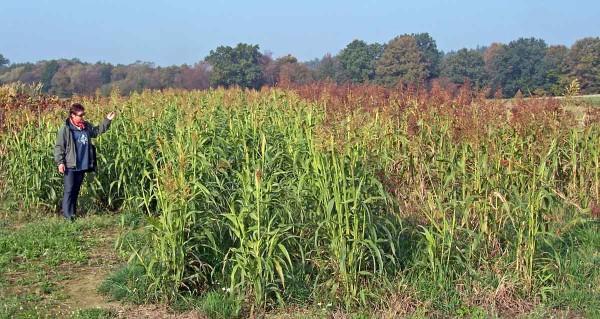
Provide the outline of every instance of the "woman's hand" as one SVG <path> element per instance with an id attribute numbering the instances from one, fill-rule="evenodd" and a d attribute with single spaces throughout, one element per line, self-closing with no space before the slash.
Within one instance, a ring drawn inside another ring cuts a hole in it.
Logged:
<path id="1" fill-rule="evenodd" d="M 64 164 L 60 164 L 59 163 L 58 168 L 59 173 L 64 174 L 65 172 L 65 166 Z"/>

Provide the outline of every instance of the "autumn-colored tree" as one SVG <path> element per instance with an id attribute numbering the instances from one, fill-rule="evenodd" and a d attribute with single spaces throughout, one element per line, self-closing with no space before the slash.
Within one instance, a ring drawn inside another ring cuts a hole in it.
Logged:
<path id="1" fill-rule="evenodd" d="M 491 97 L 501 93 L 500 81 L 498 69 L 502 66 L 501 60 L 505 55 L 506 45 L 501 43 L 492 43 L 483 53 L 484 65 L 488 80 L 489 92 L 488 96 Z"/>
<path id="2" fill-rule="evenodd" d="M 298 59 L 289 54 L 272 61 L 269 55 L 265 55 L 268 57 L 264 63 L 263 68 L 263 75 L 265 82 L 265 84 L 273 86 L 277 85 L 282 86 L 287 86 L 291 84 L 304 84 L 315 80 L 314 71 L 304 64 L 298 62 Z"/>
<path id="3" fill-rule="evenodd" d="M 277 59 L 273 60 L 270 53 L 263 55 L 263 59 L 262 63 L 263 69 L 263 77 L 265 84 L 273 86 L 277 84 L 280 80 L 280 76 L 281 68 L 285 65 L 290 64 L 294 64 L 298 63 L 298 59 L 289 54 L 281 57 Z"/>
<path id="4" fill-rule="evenodd" d="M 187 65 L 182 66 L 179 72 L 175 77 L 174 82 L 174 86 L 178 88 L 189 89 L 207 89 L 210 85 L 210 78 L 209 65 L 203 62 L 200 62 L 191 67 Z"/>
<path id="5" fill-rule="evenodd" d="M 193 65 L 158 67 L 151 63 L 139 61 L 128 65 L 114 65 L 107 63 L 86 63 L 77 59 L 41 61 L 34 63 L 10 63 L 0 54 L 0 83 L 21 82 L 27 83 L 42 82 L 44 92 L 68 97 L 73 94 L 109 94 L 113 88 L 118 88 L 122 94 L 149 89 L 160 89 L 169 87 L 189 89 L 203 89 L 213 85 L 237 85 L 256 88 L 264 84 L 271 85 L 306 83 L 311 81 L 360 82 L 370 81 L 391 85 L 398 83 L 413 84 L 425 82 L 433 86 L 433 80 L 440 76 L 437 84 L 446 88 L 462 85 L 466 77 L 474 87 L 490 86 L 489 96 L 511 96 L 520 90 L 523 95 L 536 94 L 563 94 L 567 86 L 576 78 L 580 82 L 582 93 L 600 93 L 600 37 L 580 39 L 569 49 L 561 45 L 548 47 L 542 39 L 521 39 L 505 44 L 494 43 L 484 49 L 468 50 L 464 49 L 449 54 L 440 61 L 440 54 L 432 37 L 426 33 L 401 35 L 391 40 L 387 47 L 358 40 L 353 41 L 336 56 L 329 55 L 303 63 L 291 55 L 274 58 L 258 51 L 258 46 L 240 44 L 235 47 L 220 47 L 212 51 L 206 61 Z"/>
<path id="6" fill-rule="evenodd" d="M 571 75 L 575 77 L 579 80 L 581 88 L 581 92 L 585 94 L 600 93 L 600 37 L 589 37 L 576 41 L 572 46 L 569 55 L 569 63 L 571 70 Z"/>
<path id="7" fill-rule="evenodd" d="M 300 63 L 296 63 L 294 64 L 290 64 L 283 67 L 280 72 L 280 82 L 282 85 L 286 83 L 289 84 L 306 84 L 315 81 L 315 73 L 309 68 L 305 65 Z"/>
<path id="8" fill-rule="evenodd" d="M 13 82 L 18 81 L 23 73 L 27 72 L 26 67 L 25 65 L 11 65 L 11 66 L 4 69 L 0 69 L 1 73 L 0 74 L 0 83 L 9 83 Z"/>
<path id="9" fill-rule="evenodd" d="M 24 63 L 19 65 L 16 65 L 17 69 L 21 70 L 18 77 L 15 81 L 32 84 L 41 81 L 42 70 L 34 64 L 30 63 Z"/>

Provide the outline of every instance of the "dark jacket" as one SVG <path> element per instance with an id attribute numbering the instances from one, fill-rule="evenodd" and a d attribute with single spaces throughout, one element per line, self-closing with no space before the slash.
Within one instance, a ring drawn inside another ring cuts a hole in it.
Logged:
<path id="1" fill-rule="evenodd" d="M 65 164 L 66 168 L 72 169 L 76 168 L 76 159 L 75 144 L 69 126 L 69 119 L 66 119 L 65 123 L 61 127 L 58 132 L 54 149 L 54 160 L 56 165 Z M 95 138 L 109 129 L 112 120 L 105 118 L 99 126 L 94 126 L 90 123 L 84 120 L 85 126 L 84 130 L 86 130 L 89 138 Z M 91 165 L 90 170 L 96 170 L 96 154 L 95 147 L 90 141 L 90 153 Z"/>

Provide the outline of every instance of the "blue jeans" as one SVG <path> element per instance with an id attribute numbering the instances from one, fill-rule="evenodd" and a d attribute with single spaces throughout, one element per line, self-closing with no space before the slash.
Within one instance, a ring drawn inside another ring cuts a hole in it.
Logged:
<path id="1" fill-rule="evenodd" d="M 64 189 L 62 205 L 63 210 L 63 214 L 66 219 L 71 219 L 75 217 L 77 205 L 77 201 L 82 183 L 85 175 L 85 171 L 77 171 L 70 169 L 66 169 L 64 175 Z"/>

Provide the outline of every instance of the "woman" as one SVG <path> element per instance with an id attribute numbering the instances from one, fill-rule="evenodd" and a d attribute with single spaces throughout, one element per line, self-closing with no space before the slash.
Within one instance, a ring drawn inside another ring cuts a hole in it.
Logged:
<path id="1" fill-rule="evenodd" d="M 58 167 L 58 172 L 64 175 L 64 190 L 62 204 L 62 208 L 63 214 L 66 220 L 73 221 L 76 216 L 77 199 L 86 172 L 96 170 L 96 154 L 94 145 L 91 143 L 91 139 L 96 137 L 108 130 L 112 120 L 115 116 L 115 112 L 110 112 L 99 126 L 94 126 L 90 123 L 84 120 L 85 110 L 81 104 L 76 103 L 71 106 L 69 116 L 58 132 L 54 150 L 54 159 Z"/>

